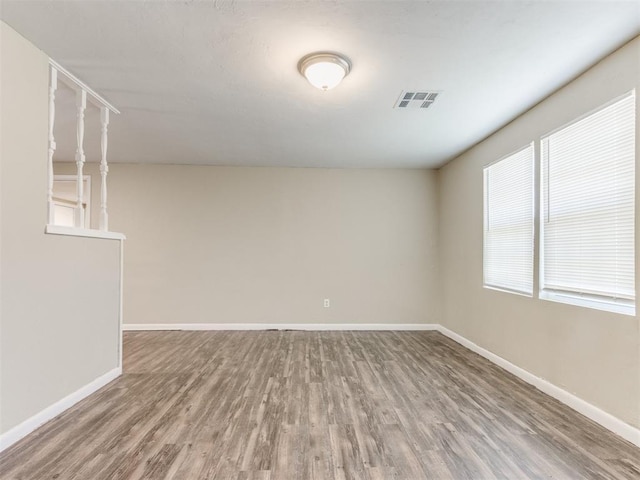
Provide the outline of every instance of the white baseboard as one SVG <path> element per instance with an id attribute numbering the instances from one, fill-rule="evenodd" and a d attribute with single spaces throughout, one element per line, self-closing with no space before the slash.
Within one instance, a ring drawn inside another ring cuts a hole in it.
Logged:
<path id="1" fill-rule="evenodd" d="M 632 443 L 640 447 L 640 430 L 606 412 L 565 390 L 515 365 L 503 358 L 481 347 L 467 339 L 443 326 L 439 325 L 438 331 L 465 347 L 477 353 L 526 382 L 585 416 Z"/>
<path id="2" fill-rule="evenodd" d="M 294 330 L 317 331 L 337 331 L 350 330 L 393 331 L 438 330 L 439 324 L 326 324 L 273 324 L 251 323 L 240 324 L 208 323 L 196 323 L 194 324 L 124 324 L 122 329 L 126 331 L 185 330 L 199 330 L 203 331 L 214 330 Z"/>
<path id="3" fill-rule="evenodd" d="M 9 447 L 45 423 L 101 388 L 122 374 L 122 369 L 119 367 L 108 372 L 53 404 L 9 430 L 0 436 L 0 452 Z"/>

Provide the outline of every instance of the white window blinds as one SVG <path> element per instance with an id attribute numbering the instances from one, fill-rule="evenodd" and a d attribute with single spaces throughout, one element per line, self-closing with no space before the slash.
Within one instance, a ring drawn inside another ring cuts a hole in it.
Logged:
<path id="1" fill-rule="evenodd" d="M 635 94 L 632 92 L 623 98 L 572 124 L 542 139 L 542 217 L 541 286 L 545 291 L 633 306 L 635 297 L 634 246 L 635 124 Z"/>
<path id="2" fill-rule="evenodd" d="M 484 175 L 484 285 L 531 295 L 533 290 L 534 183 L 534 153 L 533 144 L 485 168 Z"/>

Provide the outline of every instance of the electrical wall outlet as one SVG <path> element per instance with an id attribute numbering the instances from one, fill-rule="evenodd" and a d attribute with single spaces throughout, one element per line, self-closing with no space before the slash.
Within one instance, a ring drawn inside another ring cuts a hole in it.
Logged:
<path id="1" fill-rule="evenodd" d="M 323 304 L 325 308 L 329 308 L 330 306 L 330 299 L 326 298 L 328 299 L 324 299 L 324 304 Z"/>

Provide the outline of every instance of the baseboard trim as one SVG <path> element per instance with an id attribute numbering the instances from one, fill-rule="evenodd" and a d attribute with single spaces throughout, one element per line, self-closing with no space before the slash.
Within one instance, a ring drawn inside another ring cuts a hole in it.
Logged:
<path id="1" fill-rule="evenodd" d="M 123 330 L 128 331 L 147 331 L 170 330 L 196 330 L 200 331 L 221 330 L 229 330 L 233 331 L 246 330 L 293 330 L 316 331 L 337 331 L 356 330 L 361 331 L 365 330 L 378 331 L 413 331 L 438 330 L 439 324 L 334 324 L 330 323 L 318 324 L 279 324 L 247 323 L 241 324 L 219 323 L 215 324 L 203 323 L 194 323 L 192 324 L 123 324 Z"/>
<path id="2" fill-rule="evenodd" d="M 0 436 L 0 452 L 6 449 L 37 429 L 39 427 L 98 390 L 122 374 L 121 366 L 106 373 L 72 393 L 63 398 L 9 430 Z"/>
<path id="3" fill-rule="evenodd" d="M 456 342 L 480 355 L 526 382 L 592 420 L 640 448 L 640 430 L 565 390 L 539 377 L 495 354 L 481 347 L 462 336 L 440 325 L 438 331 Z"/>

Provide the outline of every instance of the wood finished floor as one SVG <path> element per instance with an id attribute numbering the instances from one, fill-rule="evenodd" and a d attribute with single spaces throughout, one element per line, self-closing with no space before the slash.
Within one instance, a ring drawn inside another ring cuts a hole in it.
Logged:
<path id="1" fill-rule="evenodd" d="M 0 478 L 37 480 L 189 479 L 251 480 L 328 479 L 536 479 L 640 479 L 640 450 L 437 332 L 244 332 L 130 332 L 124 336 L 124 375 L 0 455 Z"/>

